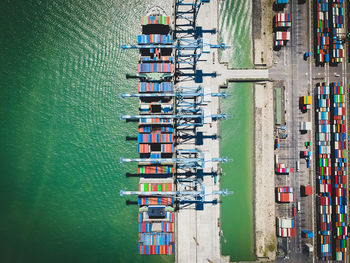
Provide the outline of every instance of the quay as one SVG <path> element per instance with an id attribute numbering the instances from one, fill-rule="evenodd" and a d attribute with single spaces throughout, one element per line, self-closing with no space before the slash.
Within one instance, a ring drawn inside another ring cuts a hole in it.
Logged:
<path id="1" fill-rule="evenodd" d="M 180 9 L 189 7 L 195 21 L 194 15 L 198 12 L 202 3 L 192 2 L 176 1 L 176 14 L 171 18 L 159 7 L 152 8 L 142 19 L 142 31 L 137 40 L 137 45 L 124 45 L 120 48 L 127 50 L 138 50 L 140 54 L 137 75 L 126 77 L 139 79 L 138 93 L 121 94 L 121 98 L 134 98 L 139 100 L 139 114 L 131 115 L 121 115 L 120 119 L 138 121 L 138 134 L 137 138 L 139 158 L 121 158 L 120 163 L 133 162 L 138 163 L 138 174 L 140 178 L 138 190 L 122 190 L 119 195 L 138 195 L 139 215 L 139 254 L 162 254 L 171 255 L 175 252 L 177 261 L 182 262 L 186 252 L 182 248 L 186 243 L 183 236 L 202 226 L 197 222 L 193 225 L 182 222 L 187 211 L 194 213 L 201 211 L 206 211 L 203 218 L 211 214 L 215 221 L 213 225 L 218 227 L 216 214 L 211 213 L 218 205 L 218 196 L 232 193 L 226 190 L 221 190 L 218 183 L 216 188 L 206 181 L 214 181 L 213 177 L 215 173 L 215 185 L 217 181 L 218 167 L 217 163 L 230 161 L 225 157 L 220 157 L 217 138 L 214 145 L 207 145 L 205 130 L 219 120 L 227 118 L 226 114 L 218 112 L 218 98 L 226 98 L 226 93 L 218 91 L 218 86 L 213 88 L 210 83 L 196 80 L 198 59 L 202 54 L 209 53 L 211 49 L 225 49 L 225 44 L 210 44 L 195 34 L 190 37 L 181 35 L 180 30 L 176 26 L 183 17 L 179 17 Z M 190 238 L 198 243 L 211 238 L 197 235 Z M 217 237 L 216 252 L 220 255 L 219 242 Z M 195 28 L 196 24 L 188 23 L 187 27 Z M 189 232 L 179 226 L 190 226 Z M 202 176 L 206 173 L 213 175 L 208 178 Z M 201 136 L 203 142 L 198 146 L 198 140 Z M 204 74 L 200 78 L 210 77 Z M 213 127 L 214 136 L 217 132 Z M 190 78 L 194 81 L 185 81 Z"/>
<path id="2" fill-rule="evenodd" d="M 229 82 L 260 82 L 269 80 L 268 69 L 228 69 L 227 64 L 219 62 L 219 51 L 230 47 L 218 42 L 218 2 L 206 0 L 197 1 L 191 0 L 174 0 L 173 5 L 174 14 L 170 17 L 158 7 L 148 11 L 142 19 L 142 31 L 137 40 L 137 44 L 120 46 L 126 52 L 136 50 L 140 52 L 137 74 L 125 77 L 139 79 L 137 92 L 121 94 L 122 98 L 139 100 L 139 114 L 121 115 L 120 119 L 138 122 L 138 134 L 137 138 L 139 158 L 120 158 L 121 163 L 133 162 L 138 164 L 138 174 L 140 178 L 138 190 L 121 190 L 120 195 L 138 195 L 139 215 L 139 254 L 175 254 L 175 262 L 229 262 L 229 256 L 221 256 L 220 197 L 234 193 L 220 188 L 221 169 L 219 163 L 231 161 L 226 157 L 220 157 L 219 132 L 218 121 L 226 119 L 226 114 L 220 111 L 220 99 L 226 98 L 226 93 L 221 91 L 222 87 L 227 86 Z"/>

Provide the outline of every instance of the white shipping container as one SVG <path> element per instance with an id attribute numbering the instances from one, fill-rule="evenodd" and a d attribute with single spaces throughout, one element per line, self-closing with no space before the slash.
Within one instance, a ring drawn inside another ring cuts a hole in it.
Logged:
<path id="1" fill-rule="evenodd" d="M 282 237 L 290 237 L 291 235 L 291 229 L 282 228 L 278 228 L 278 235 Z"/>
<path id="2" fill-rule="evenodd" d="M 320 214 L 331 214 L 331 206 L 324 206 L 320 205 Z"/>
<path id="3" fill-rule="evenodd" d="M 323 154 L 330 154 L 331 152 L 331 147 L 329 146 L 320 146 L 321 150 L 320 148 L 320 153 Z"/>
<path id="4" fill-rule="evenodd" d="M 311 130 L 311 125 L 312 127 L 311 122 L 300 122 L 300 130 L 303 130 L 301 131 L 306 130 Z"/>
<path id="5" fill-rule="evenodd" d="M 325 185 L 324 184 L 320 184 L 320 192 L 323 193 L 325 192 Z"/>
<path id="6" fill-rule="evenodd" d="M 322 133 L 320 132 L 316 134 L 316 140 L 319 141 L 323 141 L 327 142 L 330 141 L 331 138 L 330 133 Z"/>
<path id="7" fill-rule="evenodd" d="M 292 228 L 293 220 L 294 219 L 289 218 L 291 219 L 285 218 L 279 218 L 278 221 L 278 226 L 282 228 Z"/>
<path id="8" fill-rule="evenodd" d="M 320 184 L 320 192 L 323 193 L 328 193 L 329 191 L 329 190 L 326 184 Z"/>
<path id="9" fill-rule="evenodd" d="M 325 253 L 329 252 L 329 245 L 328 244 L 325 244 L 321 245 L 321 250 L 324 254 Z"/>
<path id="10" fill-rule="evenodd" d="M 319 12 L 319 20 L 324 20 L 324 13 L 323 12 Z"/>

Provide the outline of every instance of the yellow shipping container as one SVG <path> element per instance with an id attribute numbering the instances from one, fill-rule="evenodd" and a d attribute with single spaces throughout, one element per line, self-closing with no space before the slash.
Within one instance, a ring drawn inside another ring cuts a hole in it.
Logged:
<path id="1" fill-rule="evenodd" d="M 311 105 L 312 100 L 311 97 L 312 96 L 304 96 L 304 105 Z"/>

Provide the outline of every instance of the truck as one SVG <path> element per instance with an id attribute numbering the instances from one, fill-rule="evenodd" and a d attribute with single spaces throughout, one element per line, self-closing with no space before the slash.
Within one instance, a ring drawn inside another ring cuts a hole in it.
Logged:
<path id="1" fill-rule="evenodd" d="M 310 168 L 310 160 L 311 159 L 307 158 L 306 159 L 307 168 Z"/>
<path id="2" fill-rule="evenodd" d="M 288 0 L 275 0 L 274 4 L 277 5 L 284 5 L 288 4 Z"/>
<path id="3" fill-rule="evenodd" d="M 303 113 L 307 112 L 307 110 L 311 109 L 312 97 L 310 96 L 303 96 L 299 98 L 299 105 L 300 109 Z"/>
<path id="4" fill-rule="evenodd" d="M 300 122 L 300 131 L 305 132 L 309 131 L 310 129 L 311 131 L 312 124 L 311 126 L 311 122 Z"/>
<path id="5" fill-rule="evenodd" d="M 312 195 L 312 186 L 306 185 L 301 185 L 301 195 L 303 196 L 307 196 Z"/>
<path id="6" fill-rule="evenodd" d="M 279 139 L 277 138 L 275 138 L 275 141 L 274 148 L 277 149 L 279 148 Z"/>
<path id="7" fill-rule="evenodd" d="M 309 230 L 302 230 L 302 237 L 307 238 L 312 238 L 313 236 L 313 232 Z"/>
<path id="8" fill-rule="evenodd" d="M 308 60 L 306 59 L 309 58 L 311 55 L 311 51 L 308 51 L 304 53 L 304 60 Z"/>

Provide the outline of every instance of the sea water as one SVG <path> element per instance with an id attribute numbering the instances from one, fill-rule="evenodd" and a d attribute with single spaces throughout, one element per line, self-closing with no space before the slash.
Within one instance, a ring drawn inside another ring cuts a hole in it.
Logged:
<path id="1" fill-rule="evenodd" d="M 137 102 L 130 100 L 123 100 L 119 97 L 122 92 L 136 92 L 137 80 L 125 80 L 125 74 L 136 74 L 138 52 L 120 50 L 119 45 L 135 43 L 140 27 L 140 17 L 154 4 L 168 8 L 172 8 L 163 1 L 143 1 L 139 0 L 119 1 L 106 0 L 100 1 L 87 0 L 23 1 L 3 1 L 0 7 L 1 32 L 0 51 L 1 56 L 0 73 L 1 80 L 0 95 L 0 187 L 0 262 L 172 262 L 174 258 L 165 256 L 137 256 L 138 235 L 137 216 L 138 205 L 126 204 L 127 199 L 135 202 L 137 198 L 120 198 L 119 193 L 121 189 L 133 190 L 137 189 L 138 178 L 125 178 L 126 172 L 136 171 L 136 165 L 120 165 L 119 157 L 137 157 L 137 144 L 133 141 L 127 141 L 125 136 L 136 136 L 137 125 L 119 120 L 119 115 L 137 113 Z M 235 258 L 248 259 L 250 254 L 238 253 L 234 248 L 242 239 L 237 231 L 242 228 L 242 222 L 232 221 L 238 209 L 243 218 L 249 218 L 249 164 L 248 147 L 249 143 L 249 85 L 241 91 L 230 88 L 231 93 L 245 102 L 234 100 L 232 96 L 223 103 L 222 108 L 230 115 L 238 111 L 248 116 L 236 114 L 237 121 L 244 120 L 240 127 L 245 128 L 246 134 L 237 128 L 233 134 L 225 135 L 232 127 L 239 127 L 231 119 L 222 124 L 222 145 L 227 145 L 228 137 L 237 136 L 236 143 L 230 142 L 235 148 L 222 148 L 222 153 L 235 160 L 223 168 L 226 175 L 222 180 L 223 186 L 235 191 L 235 195 L 228 197 L 222 205 L 223 252 Z M 246 30 L 239 31 L 232 21 L 241 21 L 236 18 L 228 16 L 227 12 L 234 10 L 239 15 L 243 9 L 236 8 L 245 1 L 229 1 L 225 18 L 226 23 L 237 36 Z M 239 188 L 245 189 L 238 182 L 244 183 L 247 190 L 240 198 L 246 196 L 247 210 L 243 213 L 238 206 Z M 233 47 L 232 51 L 244 54 L 248 44 L 242 40 L 241 49 Z M 237 57 L 230 62 L 234 67 L 247 67 L 244 61 L 236 61 Z M 237 164 L 243 155 L 246 161 L 238 174 Z M 240 41 L 238 36 L 229 41 Z M 248 237 L 245 244 L 252 244 Z M 246 55 L 239 58 L 249 60 Z"/>
<path id="2" fill-rule="evenodd" d="M 246 261 L 255 259 L 254 252 L 253 205 L 253 139 L 254 134 L 253 117 L 253 88 L 251 83 L 233 83 L 228 86 L 227 94 L 232 95 L 225 99 L 221 99 L 221 111 L 230 116 L 230 119 L 220 122 L 220 151 L 222 156 L 227 156 L 233 161 L 222 165 L 223 175 L 221 181 L 221 188 L 231 190 L 235 193 L 230 196 L 222 198 L 221 211 L 221 219 L 222 235 L 221 242 L 222 254 L 230 256 L 231 261 Z M 251 15 L 252 5 L 251 1 L 237 0 L 231 0 L 222 2 L 220 10 L 221 17 L 220 24 L 220 39 L 232 47 L 221 57 L 227 61 L 230 68 L 252 68 L 252 56 Z"/>
<path id="3" fill-rule="evenodd" d="M 120 190 L 138 190 L 138 178 L 126 178 L 126 172 L 138 171 L 135 165 L 120 165 L 119 157 L 137 157 L 137 142 L 126 140 L 126 136 L 137 136 L 137 125 L 119 120 L 119 114 L 138 113 L 136 99 L 124 100 L 119 97 L 122 92 L 137 92 L 137 80 L 126 80 L 125 74 L 135 74 L 137 70 L 138 51 L 120 51 L 120 45 L 135 43 L 140 29 L 141 16 L 154 4 L 170 6 L 165 1 L 65 0 L 43 1 L 36 0 L 28 1 L 11 0 L 2 2 L 0 6 L 0 58 L 0 146 L 0 262 L 58 262 L 172 262 L 174 257 L 158 256 L 138 256 L 138 205 L 126 205 L 127 200 L 136 201 L 136 198 L 120 198 Z"/>

